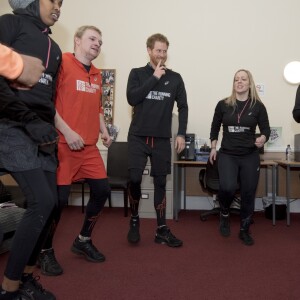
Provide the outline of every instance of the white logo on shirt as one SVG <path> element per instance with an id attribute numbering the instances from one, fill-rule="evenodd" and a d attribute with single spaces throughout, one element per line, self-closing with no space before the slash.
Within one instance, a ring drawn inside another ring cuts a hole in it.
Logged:
<path id="1" fill-rule="evenodd" d="M 89 83 L 84 81 L 78 80 L 76 80 L 76 90 L 79 91 L 90 93 L 96 93 L 97 90 L 100 90 L 100 85 L 92 83 L 92 84 Z"/>
<path id="2" fill-rule="evenodd" d="M 146 99 L 156 100 L 161 101 L 163 101 L 165 97 L 169 98 L 171 97 L 171 93 L 162 92 L 156 91 L 150 91 L 148 95 L 147 94 Z"/>
<path id="3" fill-rule="evenodd" d="M 250 130 L 250 127 L 238 126 L 228 126 L 228 132 L 233 133 L 248 132 L 246 131 Z"/>

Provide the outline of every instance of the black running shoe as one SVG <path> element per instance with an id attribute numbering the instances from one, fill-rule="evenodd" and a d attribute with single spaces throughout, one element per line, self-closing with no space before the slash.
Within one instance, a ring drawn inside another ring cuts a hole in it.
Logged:
<path id="1" fill-rule="evenodd" d="M 19 292 L 19 290 L 14 292 L 8 292 L 4 290 L 0 287 L 0 299 L 3 300 L 31 300 L 34 298 L 30 297 L 31 298 L 21 295 Z"/>
<path id="2" fill-rule="evenodd" d="M 93 262 L 104 262 L 105 260 L 105 256 L 97 250 L 97 248 L 93 245 L 92 240 L 84 241 L 79 241 L 81 240 L 77 237 L 73 243 L 72 248 L 71 246 L 71 251 L 76 254 L 85 256 L 86 260 Z"/>
<path id="3" fill-rule="evenodd" d="M 54 250 L 52 247 L 51 249 L 45 250 L 39 254 L 39 256 L 37 262 L 37 266 L 41 268 L 41 272 L 43 275 L 52 276 L 57 276 L 62 274 L 63 273 L 63 269 L 62 268 L 56 259 L 55 255 Z"/>
<path id="4" fill-rule="evenodd" d="M 242 240 L 245 245 L 250 246 L 254 244 L 254 239 L 250 236 L 249 231 L 245 230 L 240 230 L 239 234 L 239 238 Z"/>
<path id="5" fill-rule="evenodd" d="M 39 276 L 34 277 L 31 275 L 29 275 L 25 277 L 23 275 L 22 279 L 22 283 L 20 285 L 19 292 L 22 298 L 20 299 L 40 300 L 55 300 L 56 298 L 52 293 L 44 289 L 40 283 L 38 282 L 40 278 Z"/>
<path id="6" fill-rule="evenodd" d="M 183 242 L 175 237 L 167 226 L 163 226 L 163 227 L 157 229 L 155 237 L 155 242 L 161 244 L 165 244 L 169 246 L 170 247 L 179 247 L 183 245 Z"/>
<path id="7" fill-rule="evenodd" d="M 138 243 L 140 240 L 140 234 L 139 232 L 140 222 L 138 217 L 134 218 L 131 218 L 130 223 L 130 228 L 127 236 L 127 240 L 131 243 Z"/>
<path id="8" fill-rule="evenodd" d="M 221 213 L 220 214 L 220 225 L 219 227 L 220 233 L 223 237 L 227 237 L 230 236 L 230 225 L 229 214 L 225 215 Z"/>

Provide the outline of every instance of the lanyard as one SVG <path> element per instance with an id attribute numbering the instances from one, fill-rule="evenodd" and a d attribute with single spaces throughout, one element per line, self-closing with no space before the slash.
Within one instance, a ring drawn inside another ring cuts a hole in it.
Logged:
<path id="1" fill-rule="evenodd" d="M 237 116 L 238 124 L 240 123 L 240 119 L 249 101 L 249 99 L 248 99 L 241 112 L 237 114 L 238 118 Z"/>

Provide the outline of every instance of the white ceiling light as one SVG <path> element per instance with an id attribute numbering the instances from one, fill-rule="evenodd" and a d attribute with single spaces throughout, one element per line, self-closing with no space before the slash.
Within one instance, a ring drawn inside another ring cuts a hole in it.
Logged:
<path id="1" fill-rule="evenodd" d="M 299 84 L 300 82 L 300 62 L 298 61 L 294 61 L 287 64 L 284 69 L 284 77 L 286 81 L 292 84 Z"/>

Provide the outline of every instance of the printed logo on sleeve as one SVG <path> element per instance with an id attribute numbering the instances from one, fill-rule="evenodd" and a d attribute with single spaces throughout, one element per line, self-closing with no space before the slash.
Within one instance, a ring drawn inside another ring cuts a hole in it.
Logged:
<path id="1" fill-rule="evenodd" d="M 44 72 L 39 80 L 39 84 L 40 83 L 44 85 L 49 86 L 51 83 L 52 85 L 53 80 L 52 76 L 49 74 L 45 73 Z"/>

